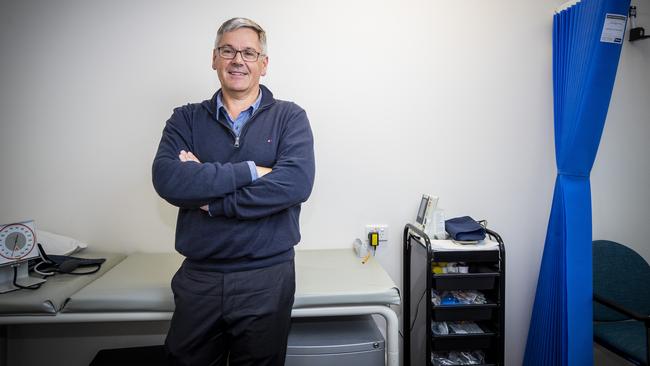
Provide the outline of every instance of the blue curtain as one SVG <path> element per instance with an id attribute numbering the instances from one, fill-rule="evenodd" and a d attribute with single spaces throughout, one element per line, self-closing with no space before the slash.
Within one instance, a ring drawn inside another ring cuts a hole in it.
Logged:
<path id="1" fill-rule="evenodd" d="M 630 0 L 582 0 L 557 12 L 554 16 L 553 29 L 553 78 L 555 143 L 557 172 L 554 194 L 524 359 L 524 365 L 591 365 L 593 361 L 592 338 L 592 229 L 591 200 L 589 175 L 595 159 L 606 117 L 624 36 L 616 29 L 624 28 Z"/>

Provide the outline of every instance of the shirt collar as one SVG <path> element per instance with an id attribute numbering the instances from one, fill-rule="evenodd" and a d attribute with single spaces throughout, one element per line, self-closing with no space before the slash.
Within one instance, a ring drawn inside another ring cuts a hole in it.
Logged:
<path id="1" fill-rule="evenodd" d="M 252 108 L 251 113 L 251 115 L 260 107 L 262 99 L 262 93 L 263 93 L 261 88 L 259 88 L 259 91 L 258 96 L 256 100 L 248 109 Z M 220 90 L 217 94 L 216 107 L 217 113 L 221 112 L 222 107 L 224 111 L 225 116 L 226 115 L 227 115 L 225 107 L 222 100 L 222 94 Z"/>

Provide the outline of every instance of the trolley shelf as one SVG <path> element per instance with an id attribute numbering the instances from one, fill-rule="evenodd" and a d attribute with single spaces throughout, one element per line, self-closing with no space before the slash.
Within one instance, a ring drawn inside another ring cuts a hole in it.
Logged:
<path id="1" fill-rule="evenodd" d="M 432 319 L 435 321 L 454 321 L 469 320 L 473 321 L 488 320 L 492 319 L 495 311 L 499 306 L 495 303 L 489 303 L 485 304 L 462 304 L 440 305 L 434 305 Z"/>
<path id="2" fill-rule="evenodd" d="M 468 273 L 466 274 L 437 274 L 433 275 L 433 283 L 432 287 L 438 290 L 465 290 L 469 289 L 482 290 L 489 290 L 494 288 L 496 282 L 496 278 L 499 277 L 499 273 Z"/>
<path id="3" fill-rule="evenodd" d="M 479 326 L 483 332 L 479 333 L 451 334 L 439 335 L 432 332 L 431 334 L 433 341 L 433 345 L 432 350 L 437 351 L 441 351 L 460 350 L 464 349 L 468 350 L 487 349 L 491 347 L 496 334 L 486 325 L 479 324 Z"/>
<path id="4" fill-rule="evenodd" d="M 463 251 L 441 251 L 436 249 L 432 249 L 435 253 L 437 261 L 448 262 L 497 262 L 499 259 L 499 252 L 492 250 L 480 250 L 471 251 L 473 250 Z"/>

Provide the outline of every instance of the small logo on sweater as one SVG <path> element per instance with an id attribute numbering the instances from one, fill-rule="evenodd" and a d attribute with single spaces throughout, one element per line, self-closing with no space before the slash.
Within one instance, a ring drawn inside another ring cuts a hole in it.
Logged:
<path id="1" fill-rule="evenodd" d="M 268 140 L 267 138 L 267 143 L 271 143 L 272 140 L 269 138 Z"/>

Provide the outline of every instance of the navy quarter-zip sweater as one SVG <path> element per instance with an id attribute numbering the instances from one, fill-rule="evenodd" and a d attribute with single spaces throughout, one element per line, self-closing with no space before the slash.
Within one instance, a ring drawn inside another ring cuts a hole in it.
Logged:
<path id="1" fill-rule="evenodd" d="M 220 120 L 216 105 L 216 94 L 209 100 L 176 108 L 166 124 L 152 168 L 153 184 L 158 194 L 167 201 L 179 208 L 176 230 L 176 250 L 187 258 L 190 263 L 211 270 L 228 272 L 261 268 L 294 259 L 293 247 L 300 241 L 299 218 L 301 203 L 307 200 L 313 187 L 315 168 L 312 132 L 305 111 L 294 103 L 274 99 L 270 90 L 260 84 L 262 91 L 262 103 L 245 125 L 238 139 L 225 120 Z M 272 168 L 272 172 L 252 182 L 248 161 L 254 161 L 256 165 Z M 202 162 L 181 162 L 178 156 L 181 150 L 190 151 Z M 199 208 L 209 204 L 209 214 Z"/>

